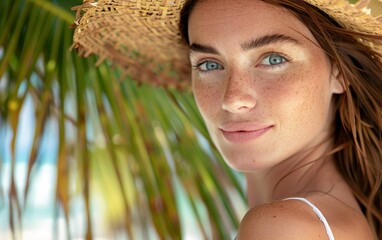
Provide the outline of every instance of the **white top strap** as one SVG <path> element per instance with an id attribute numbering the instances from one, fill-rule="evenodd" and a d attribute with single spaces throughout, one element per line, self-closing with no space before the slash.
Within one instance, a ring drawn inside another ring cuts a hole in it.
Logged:
<path id="1" fill-rule="evenodd" d="M 283 200 L 297 200 L 302 201 L 309 205 L 313 210 L 319 218 L 324 225 L 326 232 L 329 238 L 329 240 L 335 240 L 335 239 L 333 235 L 332 231 L 326 219 L 319 209 L 309 201 L 307 199 L 299 197 L 294 197 L 290 198 L 287 198 Z"/>

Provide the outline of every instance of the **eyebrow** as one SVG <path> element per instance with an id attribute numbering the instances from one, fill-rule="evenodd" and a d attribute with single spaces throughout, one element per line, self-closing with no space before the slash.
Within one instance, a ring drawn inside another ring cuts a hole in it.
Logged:
<path id="1" fill-rule="evenodd" d="M 299 44 L 301 43 L 297 40 L 291 37 L 279 34 L 274 34 L 272 35 L 267 35 L 251 40 L 240 45 L 243 50 L 246 51 L 256 48 L 262 47 L 271 44 L 281 42 L 289 42 L 295 44 Z"/>
<path id="2" fill-rule="evenodd" d="M 208 45 L 204 45 L 196 43 L 193 43 L 190 47 L 190 52 L 196 52 L 212 54 L 219 54 L 219 52 L 213 47 Z"/>
<path id="3" fill-rule="evenodd" d="M 289 42 L 295 44 L 299 44 L 301 43 L 297 40 L 291 37 L 280 34 L 273 34 L 271 35 L 267 35 L 254 39 L 251 40 L 247 42 L 240 44 L 241 48 L 245 51 L 247 51 L 251 50 L 255 48 L 259 48 L 267 45 L 279 42 Z M 190 52 L 196 52 L 212 54 L 219 54 L 218 50 L 212 46 L 203 44 L 193 43 L 190 47 Z"/>

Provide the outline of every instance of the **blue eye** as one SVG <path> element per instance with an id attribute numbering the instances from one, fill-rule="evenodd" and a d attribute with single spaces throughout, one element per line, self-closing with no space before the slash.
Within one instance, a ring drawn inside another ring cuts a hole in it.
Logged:
<path id="1" fill-rule="evenodd" d="M 218 70 L 223 69 L 223 66 L 220 64 L 216 62 L 209 61 L 205 61 L 201 63 L 196 66 L 196 68 L 197 68 L 201 71 L 207 71 Z"/>
<path id="2" fill-rule="evenodd" d="M 268 56 L 262 60 L 261 64 L 268 65 L 278 65 L 283 63 L 288 60 L 285 59 L 285 58 L 277 54 L 272 54 Z"/>

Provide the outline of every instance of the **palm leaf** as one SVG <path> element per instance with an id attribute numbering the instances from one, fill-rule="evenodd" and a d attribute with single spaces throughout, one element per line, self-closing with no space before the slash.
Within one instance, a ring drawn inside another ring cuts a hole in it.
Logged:
<path id="1" fill-rule="evenodd" d="M 0 2 L 0 136 L 4 140 L 7 132 L 12 132 L 11 142 L 0 150 L 2 165 L 10 163 L 11 181 L 4 188 L 3 206 L 9 210 L 8 223 L 15 239 L 19 239 L 23 228 L 22 223 L 30 201 L 34 196 L 32 188 L 39 168 L 48 157 L 56 168 L 54 197 L 56 204 L 55 217 L 64 217 L 66 224 L 66 235 L 70 238 L 76 229 L 73 225 L 73 211 L 75 199 L 82 199 L 81 217 L 86 224 L 81 234 L 88 239 L 96 238 L 99 219 L 107 223 L 109 237 L 122 235 L 129 239 L 146 239 L 154 236 L 160 239 L 176 239 L 185 238 L 189 223 L 195 222 L 199 237 L 206 239 L 211 238 L 228 239 L 236 229 L 244 204 L 241 175 L 231 172 L 213 146 L 190 93 L 180 92 L 174 89 L 164 89 L 138 85 L 128 77 L 124 78 L 118 69 L 111 68 L 108 61 L 95 68 L 96 58 L 81 59 L 69 49 L 72 43 L 72 30 L 67 29 L 75 18 L 69 6 L 79 5 L 79 1 L 8 0 Z M 32 136 L 27 159 L 17 158 L 18 142 L 25 135 L 18 130 L 23 122 L 30 122 Z M 44 138 L 56 138 L 57 148 L 55 155 L 45 156 Z M 16 166 L 24 161 L 28 163 L 24 184 L 18 183 Z M 28 105 L 26 99 L 33 99 L 33 119 L 25 119 L 21 113 Z M 101 202 L 102 209 L 94 210 L 95 202 Z M 50 122 L 56 126 L 56 131 L 50 132 Z M 4 152 L 11 152 L 10 157 Z"/>

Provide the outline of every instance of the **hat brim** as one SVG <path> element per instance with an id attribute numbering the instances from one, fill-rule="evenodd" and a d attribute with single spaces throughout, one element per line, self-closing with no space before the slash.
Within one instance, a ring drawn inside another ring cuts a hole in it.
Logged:
<path id="1" fill-rule="evenodd" d="M 82 5 L 74 8 L 77 12 L 76 27 L 73 39 L 73 48 L 77 49 L 79 54 L 86 57 L 92 54 L 99 56 L 99 63 L 108 58 L 114 64 L 120 67 L 136 81 L 169 88 L 190 89 L 191 85 L 190 75 L 191 69 L 188 58 L 188 48 L 182 41 L 179 31 L 180 12 L 186 0 L 156 1 L 99 0 L 98 2 L 85 1 Z M 354 5 L 345 0 L 306 0 L 304 1 L 321 9 L 346 29 L 367 34 L 373 34 L 382 35 L 382 17 L 376 17 L 382 14 L 382 2 L 378 0 L 367 1 L 363 0 Z M 382 45 L 375 45 L 371 46 L 377 51 L 382 53 Z"/>

